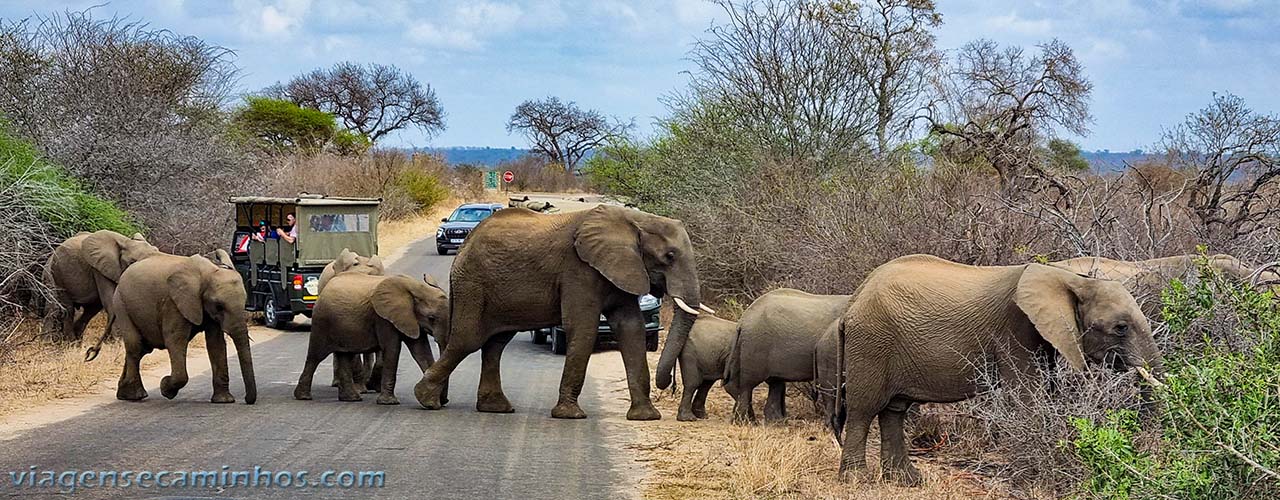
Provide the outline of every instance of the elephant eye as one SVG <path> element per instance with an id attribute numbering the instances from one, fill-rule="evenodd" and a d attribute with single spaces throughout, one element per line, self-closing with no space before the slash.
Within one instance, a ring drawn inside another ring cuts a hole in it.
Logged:
<path id="1" fill-rule="evenodd" d="M 1130 326 L 1126 323 L 1119 323 L 1114 326 L 1114 331 L 1116 335 L 1123 336 L 1127 334 Z"/>
<path id="2" fill-rule="evenodd" d="M 665 258 L 667 263 L 671 263 L 675 261 L 676 255 L 676 251 L 674 250 L 670 250 L 665 254 Z"/>

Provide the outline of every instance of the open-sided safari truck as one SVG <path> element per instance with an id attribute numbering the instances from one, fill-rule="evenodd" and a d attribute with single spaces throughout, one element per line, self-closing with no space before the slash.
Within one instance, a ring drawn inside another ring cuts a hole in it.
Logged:
<path id="1" fill-rule="evenodd" d="M 231 241 L 231 255 L 237 269 L 242 275 L 248 294 L 247 311 L 261 311 L 265 325 L 275 328 L 287 323 L 298 313 L 310 317 L 318 295 L 319 278 L 325 266 L 336 258 L 344 247 L 364 256 L 378 254 L 377 233 L 380 199 L 336 197 L 302 194 L 295 198 L 251 197 L 231 197 L 228 201 L 236 206 L 236 229 Z M 277 229 L 290 233 L 286 217 L 293 213 L 296 221 L 296 237 L 292 243 L 279 235 Z"/>

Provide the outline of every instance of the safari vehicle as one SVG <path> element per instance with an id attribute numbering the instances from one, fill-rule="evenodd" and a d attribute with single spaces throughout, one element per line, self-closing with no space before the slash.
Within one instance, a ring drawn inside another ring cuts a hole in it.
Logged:
<path id="1" fill-rule="evenodd" d="M 642 314 L 645 320 L 645 328 L 646 350 L 652 352 L 658 350 L 659 335 L 661 328 L 659 318 L 660 300 L 648 294 L 639 297 L 639 303 Z M 567 333 L 561 326 L 531 331 L 533 344 L 545 344 L 550 342 L 552 351 L 556 354 L 567 354 Z M 602 314 L 598 325 L 597 346 L 615 342 L 610 325 Z"/>
<path id="2" fill-rule="evenodd" d="M 236 228 L 230 243 L 233 263 L 243 278 L 248 296 L 246 310 L 262 312 L 262 320 L 268 327 L 277 328 L 288 323 L 298 314 L 310 317 L 318 296 L 319 278 L 325 266 L 336 258 L 344 247 L 365 256 L 378 254 L 377 232 L 380 198 L 331 197 L 304 193 L 294 198 L 250 197 L 230 197 L 229 202 L 235 205 Z M 286 217 L 293 213 L 296 221 L 296 237 L 293 243 L 279 236 L 276 229 L 288 232 Z"/>
<path id="3" fill-rule="evenodd" d="M 441 219 L 442 223 L 436 232 L 436 247 L 438 255 L 445 255 L 451 250 L 458 250 L 469 234 L 479 223 L 503 207 L 499 204 L 489 203 L 465 203 L 454 210 L 450 216 Z"/>

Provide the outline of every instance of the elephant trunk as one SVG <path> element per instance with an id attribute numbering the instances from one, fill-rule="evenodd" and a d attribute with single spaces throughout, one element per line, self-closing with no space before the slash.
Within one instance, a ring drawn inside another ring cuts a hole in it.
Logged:
<path id="1" fill-rule="evenodd" d="M 674 366 L 687 340 L 690 331 L 696 318 L 694 315 L 676 308 L 664 347 L 658 362 L 656 377 L 656 384 L 659 389 L 665 389 L 671 386 L 673 376 Z"/>
<path id="2" fill-rule="evenodd" d="M 236 332 L 231 335 L 235 346 L 242 376 L 245 387 L 245 403 L 251 405 L 256 402 L 257 395 L 256 380 L 254 371 L 249 338 L 247 328 L 241 326 Z"/>

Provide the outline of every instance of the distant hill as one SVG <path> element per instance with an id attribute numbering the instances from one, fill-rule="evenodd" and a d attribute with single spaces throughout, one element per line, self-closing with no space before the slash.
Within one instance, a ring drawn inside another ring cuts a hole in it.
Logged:
<path id="1" fill-rule="evenodd" d="M 504 161 L 514 160 L 529 153 L 530 150 L 515 148 L 500 148 L 456 146 L 454 147 L 422 148 L 418 150 L 423 152 L 441 154 L 449 165 L 471 164 L 476 165 L 495 166 Z"/>
<path id="2" fill-rule="evenodd" d="M 1119 172 L 1125 169 L 1125 164 L 1133 165 L 1143 160 L 1149 159 L 1154 156 L 1152 153 L 1145 152 L 1139 149 L 1127 152 L 1113 152 L 1108 150 L 1086 151 L 1082 151 L 1081 155 L 1091 166 L 1096 171 L 1104 173 L 1111 172 Z"/>

